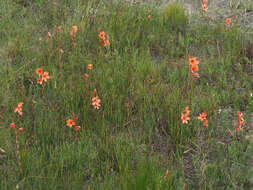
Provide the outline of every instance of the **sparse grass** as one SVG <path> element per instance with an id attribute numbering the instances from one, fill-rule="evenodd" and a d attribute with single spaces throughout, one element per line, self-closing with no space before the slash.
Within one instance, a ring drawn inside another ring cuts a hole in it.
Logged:
<path id="1" fill-rule="evenodd" d="M 71 0 L 54 1 L 2 0 L 0 10 L 0 104 L 0 147 L 7 152 L 7 159 L 3 160 L 0 153 L 0 189 L 7 190 L 16 188 L 21 189 L 121 189 L 125 190 L 164 189 L 249 189 L 251 173 L 249 162 L 252 154 L 252 145 L 244 137 L 252 134 L 250 114 L 253 110 L 253 66 L 253 36 L 247 37 L 239 29 L 239 23 L 233 21 L 230 28 L 226 29 L 225 23 L 212 21 L 207 14 L 200 13 L 201 21 L 208 21 L 197 25 L 188 21 L 188 16 L 184 9 L 177 4 L 171 4 L 169 8 L 163 10 L 150 4 L 131 5 L 123 1 L 87 1 Z M 9 125 L 13 122 L 24 130 L 19 135 L 22 173 L 20 173 L 16 152 L 15 135 Z M 189 65 L 187 56 L 198 57 L 200 78 L 189 77 Z M 37 83 L 38 76 L 35 71 L 41 66 L 52 77 L 42 85 Z M 245 114 L 245 124 L 239 133 L 235 132 L 237 109 Z M 78 132 L 66 126 L 66 121 L 71 118 L 73 113 L 78 116 L 77 125 L 82 126 Z M 190 109 L 190 122 L 182 125 L 180 115 L 187 105 Z M 102 48 L 98 30 L 104 31 L 110 42 L 109 46 Z M 204 128 L 196 116 L 205 111 L 210 125 Z M 97 111 L 92 105 L 93 89 L 101 100 L 101 107 Z M 24 102 L 21 116 L 13 112 L 18 102 Z M 75 35 L 73 47 L 70 33 L 74 25 L 78 27 Z M 89 79 L 83 78 L 88 64 L 92 64 L 93 68 L 88 71 Z M 56 29 L 59 25 L 63 27 L 56 37 Z M 169 169 L 169 178 L 163 179 Z M 65 53 L 58 53 L 61 48 Z M 49 38 L 47 32 L 53 36 Z"/>

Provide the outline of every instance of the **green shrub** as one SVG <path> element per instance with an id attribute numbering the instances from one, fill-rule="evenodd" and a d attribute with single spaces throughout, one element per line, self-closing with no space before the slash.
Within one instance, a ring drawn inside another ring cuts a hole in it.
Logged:
<path id="1" fill-rule="evenodd" d="M 188 16 L 184 8 L 181 4 L 177 3 L 169 3 L 164 9 L 162 13 L 163 20 L 164 24 L 168 25 L 169 29 L 177 32 L 179 31 L 183 32 L 185 30 L 186 26 L 188 23 Z"/>

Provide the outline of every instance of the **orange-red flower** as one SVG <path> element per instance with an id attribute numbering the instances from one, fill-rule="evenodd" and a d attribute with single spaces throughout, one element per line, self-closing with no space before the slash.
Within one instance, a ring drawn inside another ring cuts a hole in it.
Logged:
<path id="1" fill-rule="evenodd" d="M 88 71 L 88 69 L 92 69 L 93 65 L 92 67 L 92 64 L 88 64 L 87 69 Z"/>
<path id="2" fill-rule="evenodd" d="M 76 126 L 75 129 L 77 132 L 81 127 L 80 126 Z"/>
<path id="3" fill-rule="evenodd" d="M 202 123 L 205 119 L 206 120 L 207 113 L 205 112 L 201 113 L 198 117 L 198 121 L 199 119 Z"/>
<path id="4" fill-rule="evenodd" d="M 194 77 L 198 77 L 199 79 L 200 75 L 197 73 L 193 73 L 192 76 Z"/>
<path id="5" fill-rule="evenodd" d="M 104 43 L 102 45 L 103 48 L 109 45 L 110 45 L 109 40 L 105 40 L 103 41 Z"/>
<path id="6" fill-rule="evenodd" d="M 188 116 L 190 112 L 189 107 L 190 106 L 186 106 L 186 107 L 181 113 L 181 118 L 182 124 L 186 123 L 187 124 L 190 119 Z"/>
<path id="7" fill-rule="evenodd" d="M 101 40 L 105 40 L 105 32 L 103 31 L 101 32 L 99 32 L 99 37 Z"/>
<path id="8" fill-rule="evenodd" d="M 98 98 L 98 96 L 94 97 L 92 99 L 93 104 L 94 103 L 100 103 L 101 100 Z"/>
<path id="9" fill-rule="evenodd" d="M 88 79 L 89 77 L 89 76 L 86 72 L 84 75 L 84 78 Z"/>
<path id="10" fill-rule="evenodd" d="M 190 112 L 189 107 L 190 106 L 186 106 L 186 108 L 181 112 L 184 113 L 187 115 L 189 115 Z"/>
<path id="11" fill-rule="evenodd" d="M 192 76 L 200 77 L 199 76 L 199 75 L 200 74 L 196 73 L 193 72 L 197 72 L 199 69 L 198 65 L 199 63 L 199 62 L 196 57 L 191 58 L 191 57 L 188 56 L 189 64 L 190 68 L 190 72 L 192 72 L 193 73 Z"/>
<path id="12" fill-rule="evenodd" d="M 231 20 L 231 18 L 227 18 L 226 21 L 226 27 L 227 29 L 230 28 Z"/>
<path id="13" fill-rule="evenodd" d="M 202 4 L 202 10 L 206 12 L 208 9 L 207 5 L 203 3 Z"/>
<path id="14" fill-rule="evenodd" d="M 94 89 L 92 97 L 92 105 L 93 105 L 95 109 L 99 109 L 100 105 L 101 107 L 100 102 L 102 100 L 100 100 L 97 95 L 95 98 L 96 89 Z"/>
<path id="15" fill-rule="evenodd" d="M 70 34 L 72 38 L 72 41 L 75 37 L 74 32 L 71 31 Z"/>
<path id="16" fill-rule="evenodd" d="M 20 131 L 23 131 L 23 128 L 19 128 L 16 132 L 15 123 L 11 123 L 10 127 L 11 125 L 11 129 L 12 127 L 15 132 L 16 134 L 16 137 Z"/>
<path id="17" fill-rule="evenodd" d="M 200 64 L 199 63 L 199 62 L 196 57 L 190 58 L 188 55 L 189 65 L 192 66 Z"/>
<path id="18" fill-rule="evenodd" d="M 93 103 L 93 105 L 95 109 L 99 109 L 101 105 L 98 103 Z"/>
<path id="19" fill-rule="evenodd" d="M 203 0 L 202 3 L 203 4 L 207 4 L 208 2 L 208 0 Z"/>
<path id="20" fill-rule="evenodd" d="M 43 73 L 43 69 L 42 68 L 38 68 L 36 71 L 36 72 L 40 77 Z"/>
<path id="21" fill-rule="evenodd" d="M 11 123 L 11 128 L 15 129 L 15 123 Z"/>
<path id="22" fill-rule="evenodd" d="M 36 71 L 36 72 L 39 76 L 39 78 L 37 80 L 38 83 L 42 85 L 43 81 L 45 81 L 46 83 L 47 79 L 50 79 L 49 72 L 44 72 L 43 74 L 43 69 L 42 68 L 38 68 Z"/>
<path id="23" fill-rule="evenodd" d="M 77 26 L 72 26 L 72 31 L 75 33 L 77 30 Z"/>
<path id="24" fill-rule="evenodd" d="M 182 124 L 186 123 L 187 124 L 190 119 L 188 116 L 188 115 L 181 113 L 181 118 Z"/>
<path id="25" fill-rule="evenodd" d="M 98 97 L 98 96 L 94 97 L 92 99 L 92 105 L 93 105 L 95 109 L 99 109 L 100 105 L 101 107 L 100 102 L 101 101 Z"/>
<path id="26" fill-rule="evenodd" d="M 16 113 L 17 112 L 21 112 L 22 110 L 22 108 L 20 107 L 16 107 L 14 111 Z"/>
<path id="27" fill-rule="evenodd" d="M 23 102 L 19 102 L 17 106 L 18 107 L 22 108 L 20 107 L 22 107 L 24 103 Z"/>
<path id="28" fill-rule="evenodd" d="M 95 96 L 95 94 L 97 90 L 95 89 L 94 88 L 92 98 L 96 97 Z"/>
<path id="29" fill-rule="evenodd" d="M 193 65 L 191 68 L 191 72 L 195 72 L 199 70 L 199 69 L 198 65 Z"/>
<path id="30" fill-rule="evenodd" d="M 50 79 L 49 72 L 44 72 L 42 75 L 42 80 L 46 82 L 47 82 L 47 79 Z"/>
<path id="31" fill-rule="evenodd" d="M 43 81 L 40 77 L 39 79 L 38 77 L 37 82 L 42 85 Z"/>
<path id="32" fill-rule="evenodd" d="M 23 131 L 23 128 L 19 128 L 16 134 L 17 134 L 21 131 Z"/>
<path id="33" fill-rule="evenodd" d="M 227 18 L 226 21 L 226 22 L 229 26 L 231 22 L 231 18 Z"/>
<path id="34" fill-rule="evenodd" d="M 103 48 L 109 45 L 110 45 L 109 39 L 106 39 L 106 36 L 104 31 L 100 31 L 100 29 L 98 30 L 99 34 L 100 35 L 98 35 L 101 40 L 102 44 L 103 42 L 102 46 Z"/>
<path id="35" fill-rule="evenodd" d="M 24 103 L 23 102 L 19 102 L 17 106 L 14 110 L 14 112 L 19 114 L 21 117 L 23 113 L 22 111 L 22 107 Z"/>
<path id="36" fill-rule="evenodd" d="M 242 113 L 239 111 L 237 111 L 237 120 L 238 122 L 236 128 L 237 131 L 240 131 L 241 128 L 244 123 L 243 113 Z"/>
<path id="37" fill-rule="evenodd" d="M 146 13 L 148 14 L 152 11 L 149 9 L 145 11 L 147 12 Z"/>
<path id="38" fill-rule="evenodd" d="M 67 126 L 71 128 L 73 126 L 75 126 L 75 122 L 71 119 L 68 119 L 67 122 L 66 120 Z"/>
<path id="39" fill-rule="evenodd" d="M 202 124 L 203 124 L 203 128 L 204 127 L 208 126 L 208 120 L 204 120 Z"/>
<path id="40" fill-rule="evenodd" d="M 208 120 L 206 119 L 207 115 L 207 113 L 205 112 L 201 113 L 200 113 L 198 117 L 198 121 L 199 119 L 202 123 L 203 127 L 209 126 L 208 125 Z"/>

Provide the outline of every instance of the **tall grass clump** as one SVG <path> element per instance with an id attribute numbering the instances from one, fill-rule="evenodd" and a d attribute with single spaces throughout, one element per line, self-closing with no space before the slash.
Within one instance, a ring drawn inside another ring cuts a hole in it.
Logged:
<path id="1" fill-rule="evenodd" d="M 185 9 L 182 5 L 183 4 L 175 3 L 167 3 L 169 4 L 164 7 L 166 8 L 163 8 L 162 13 L 163 23 L 167 26 L 168 26 L 169 31 L 181 32 L 185 32 L 185 30 L 187 27 L 189 20 L 188 16 Z"/>

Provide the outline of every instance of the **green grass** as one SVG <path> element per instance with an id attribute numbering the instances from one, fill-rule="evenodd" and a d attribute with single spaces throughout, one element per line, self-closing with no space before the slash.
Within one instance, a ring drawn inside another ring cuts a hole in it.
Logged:
<path id="1" fill-rule="evenodd" d="M 122 1 L 86 1 L 72 0 L 52 1 L 2 0 L 0 12 L 0 145 L 7 153 L 7 158 L 0 163 L 0 189 L 7 190 L 16 188 L 23 189 L 58 189 L 65 190 L 96 189 L 149 190 L 169 189 L 249 189 L 251 173 L 249 162 L 252 154 L 252 146 L 244 136 L 252 134 L 250 114 L 253 110 L 253 82 L 252 78 L 253 68 L 253 36 L 247 38 L 238 28 L 239 23 L 233 22 L 228 31 L 224 23 L 212 23 L 204 22 L 198 25 L 189 23 L 189 16 L 183 8 L 177 4 L 171 4 L 165 9 L 146 4 L 132 6 Z M 21 157 L 22 173 L 19 172 L 18 159 L 14 131 L 9 125 L 14 122 L 24 130 L 18 135 Z M 189 77 L 189 65 L 187 56 L 198 57 L 200 78 Z M 35 71 L 41 66 L 52 77 L 42 86 L 36 82 L 38 77 Z M 235 129 L 238 109 L 244 113 L 246 123 L 237 135 Z M 72 118 L 72 112 L 78 116 L 77 124 L 82 128 L 76 133 L 74 129 L 66 126 L 66 121 Z M 105 32 L 111 44 L 103 49 L 98 36 L 98 29 Z M 190 110 L 190 120 L 188 124 L 181 124 L 181 113 L 187 105 Z M 99 110 L 93 108 L 91 100 L 94 88 L 101 101 L 101 106 Z M 203 128 L 200 121 L 196 119 L 199 113 L 206 111 L 209 127 Z M 22 117 L 14 112 L 17 102 L 24 102 Z M 75 24 L 78 28 L 73 47 L 70 32 Z M 87 81 L 84 77 L 88 63 L 94 66 L 88 71 L 89 77 Z M 170 173 L 169 181 L 164 179 L 167 168 Z M 208 20 L 208 16 L 201 12 L 201 20 Z M 63 26 L 56 35 L 56 26 Z M 146 10 L 151 9 L 149 20 Z M 48 31 L 52 34 L 52 38 L 47 37 Z M 65 53 L 58 53 L 61 47 Z"/>

